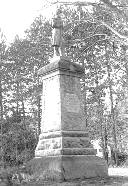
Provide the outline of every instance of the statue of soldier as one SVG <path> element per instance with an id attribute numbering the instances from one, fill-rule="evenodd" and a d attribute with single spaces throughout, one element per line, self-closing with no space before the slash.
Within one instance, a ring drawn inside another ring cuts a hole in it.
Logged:
<path id="1" fill-rule="evenodd" d="M 58 13 L 57 17 L 54 18 L 52 24 L 53 31 L 52 32 L 52 45 L 54 48 L 54 56 L 60 56 L 64 55 L 62 53 L 62 42 L 63 38 L 62 40 L 63 27 L 63 23 L 59 14 Z"/>

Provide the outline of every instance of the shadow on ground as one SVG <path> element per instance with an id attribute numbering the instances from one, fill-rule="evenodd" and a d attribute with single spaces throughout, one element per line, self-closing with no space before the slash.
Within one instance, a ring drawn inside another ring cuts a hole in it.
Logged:
<path id="1" fill-rule="evenodd" d="M 40 180 L 41 181 L 26 183 L 28 184 L 24 183 L 20 186 L 128 186 L 128 177 L 118 176 L 119 177 L 115 176 L 111 176 L 109 177 L 104 179 L 98 178 L 91 179 L 87 179 L 83 181 L 78 180 L 73 182 L 65 182 L 61 183 L 51 182 L 44 182 Z"/>

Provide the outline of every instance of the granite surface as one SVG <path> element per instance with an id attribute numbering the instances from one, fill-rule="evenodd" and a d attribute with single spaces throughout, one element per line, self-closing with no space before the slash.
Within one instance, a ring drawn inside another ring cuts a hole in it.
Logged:
<path id="1" fill-rule="evenodd" d="M 49 149 L 41 150 L 43 149 L 37 149 L 35 152 L 35 156 L 37 157 L 50 156 L 65 155 L 96 155 L 96 150 L 92 148 L 56 148 L 54 149 L 53 148 Z"/>
<path id="2" fill-rule="evenodd" d="M 77 138 L 84 137 L 89 138 L 89 136 L 88 132 L 82 131 L 66 131 L 60 130 L 62 131 L 58 131 L 46 132 L 41 133 L 39 137 L 40 140 L 45 139 L 53 138 L 58 137 L 79 137 Z"/>
<path id="3" fill-rule="evenodd" d="M 92 148 L 92 144 L 90 142 L 89 138 L 83 137 L 54 137 L 56 138 L 43 139 L 41 140 L 40 138 L 40 144 L 39 142 L 36 148 L 36 150 L 46 150 L 44 149 L 48 150 L 62 148 Z"/>
<path id="4" fill-rule="evenodd" d="M 64 60 L 66 59 L 65 58 L 61 58 L 58 60 L 54 61 L 54 62 L 47 65 L 41 68 L 38 72 L 39 75 L 43 75 L 43 76 L 47 74 L 51 73 L 55 71 L 60 71 L 58 70 L 63 71 L 69 71 L 73 73 L 82 74 L 84 73 L 84 69 L 80 65 L 69 61 L 69 59 Z"/>
<path id="5" fill-rule="evenodd" d="M 36 157 L 33 161 L 35 165 L 36 169 L 34 169 L 35 173 L 42 176 L 44 179 L 48 179 L 63 180 L 61 181 L 68 180 L 81 179 L 100 176 L 102 177 L 107 176 L 107 166 L 105 161 L 95 156 L 96 154 L 96 150 L 92 148 L 90 142 L 85 124 L 85 118 L 83 108 L 83 104 L 81 92 L 80 78 L 84 71 L 82 67 L 77 64 L 71 63 L 67 60 L 61 59 L 60 61 L 56 61 L 42 68 L 39 72 L 40 75 L 43 75 L 42 108 L 41 132 L 37 146 L 35 152 L 35 157 Z"/>
<path id="6" fill-rule="evenodd" d="M 42 115 L 41 126 L 41 130 L 42 132 L 53 131 L 61 130 L 61 106 L 60 89 L 60 80 L 59 76 L 55 76 L 44 80 L 43 82 L 42 105 Z"/>
<path id="7" fill-rule="evenodd" d="M 62 140 L 62 147 L 65 148 L 92 148 L 92 144 L 90 142 L 89 138 L 83 137 L 63 137 Z"/>
<path id="8" fill-rule="evenodd" d="M 107 177 L 108 175 L 108 170 L 106 162 L 104 161 L 100 158 L 93 155 L 94 156 L 88 155 L 90 156 L 85 155 L 81 156 L 82 155 L 74 155 L 72 156 L 62 155 L 60 156 L 49 156 L 40 158 L 36 158 L 29 162 L 27 166 L 28 169 L 31 170 L 31 174 L 41 178 L 43 180 L 50 180 L 67 181 L 72 180 L 79 179 L 83 180 L 87 178 L 102 177 Z"/>
<path id="9" fill-rule="evenodd" d="M 82 98 L 80 88 L 80 82 L 79 77 L 75 77 L 71 75 L 67 77 L 67 74 L 64 74 L 60 75 L 58 74 L 56 75 L 43 80 L 42 108 L 42 112 L 41 131 L 44 132 L 50 131 L 65 130 L 86 130 L 84 114 L 82 104 Z"/>
<path id="10" fill-rule="evenodd" d="M 80 81 L 79 77 L 76 77 L 63 75 L 60 77 L 61 83 L 60 81 L 61 93 L 61 116 L 62 130 L 75 130 L 77 131 L 82 130 L 86 131 L 85 120 L 83 109 L 82 98 L 81 92 Z"/>

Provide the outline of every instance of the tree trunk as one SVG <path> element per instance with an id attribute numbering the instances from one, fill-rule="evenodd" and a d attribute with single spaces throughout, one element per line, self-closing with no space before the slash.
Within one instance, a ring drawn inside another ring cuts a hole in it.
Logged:
<path id="1" fill-rule="evenodd" d="M 22 101 L 21 99 L 22 105 L 22 110 L 23 116 L 24 128 L 26 128 L 25 121 L 25 112 L 24 99 L 22 94 L 21 97 Z"/>
<path id="2" fill-rule="evenodd" d="M 104 152 L 104 157 L 108 164 L 108 132 L 107 134 L 108 129 L 107 126 L 108 120 L 109 119 L 105 118 L 104 129 L 104 149 L 105 147 Z"/>
<path id="3" fill-rule="evenodd" d="M 21 84 L 20 82 L 20 86 L 21 100 L 22 107 L 23 121 L 24 128 L 26 131 L 26 127 L 25 120 L 26 119 L 25 112 L 24 99 L 22 88 Z"/>
<path id="4" fill-rule="evenodd" d="M 126 76 L 126 82 L 128 86 L 128 84 L 128 62 L 125 63 Z M 127 91 L 128 89 L 128 88 L 127 86 Z M 126 60 L 127 62 L 127 59 Z"/>
<path id="5" fill-rule="evenodd" d="M 18 162 L 18 153 L 17 144 L 16 142 L 15 152 L 16 160 L 16 165 Z"/>
<path id="6" fill-rule="evenodd" d="M 85 71 L 84 74 L 82 78 L 83 82 L 83 90 L 84 104 L 84 108 L 85 122 L 86 128 L 88 125 L 87 110 L 87 95 L 86 86 Z M 77 10 L 79 13 L 79 20 L 80 22 L 83 17 L 83 13 L 82 6 L 80 5 L 78 5 Z M 84 63 L 85 59 L 81 59 L 82 66 L 85 70 L 85 61 Z M 81 36 L 82 38 L 82 35 Z"/>
<path id="7" fill-rule="evenodd" d="M 16 80 L 16 112 L 18 115 L 19 111 L 19 82 L 20 81 Z"/>
<path id="8" fill-rule="evenodd" d="M 3 102 L 2 89 L 2 77 L 0 72 L 0 116 L 1 130 L 1 150 L 2 158 L 1 156 L 2 160 L 2 167 L 4 167 L 4 155 L 3 142 Z"/>
<path id="9" fill-rule="evenodd" d="M 38 106 L 37 104 L 38 108 L 38 114 L 37 112 L 38 118 L 38 138 L 41 132 L 41 98 L 40 94 L 38 95 L 37 96 L 37 102 Z M 37 77 L 38 79 L 38 89 L 39 87 L 39 77 Z"/>
<path id="10" fill-rule="evenodd" d="M 115 160 L 115 164 L 118 165 L 118 161 L 117 150 L 117 143 L 116 132 L 116 128 L 115 115 L 114 110 L 113 97 L 112 90 L 111 79 L 110 68 L 108 62 L 107 63 L 107 69 L 108 79 L 109 85 L 108 85 L 110 96 L 111 111 L 110 111 L 112 123 L 113 133 L 113 138 L 114 146 Z"/>
<path id="11" fill-rule="evenodd" d="M 41 106 L 41 99 L 39 95 L 37 99 L 38 103 L 38 137 L 40 135 L 41 131 L 41 112 L 40 114 Z"/>
<path id="12" fill-rule="evenodd" d="M 103 111 L 101 99 L 100 90 L 98 90 L 99 82 L 98 74 L 97 73 L 97 69 L 95 68 L 96 77 L 95 81 L 96 87 L 96 94 L 98 106 L 98 117 L 100 128 L 101 144 L 102 142 L 103 156 L 105 153 L 104 138 L 103 129 Z"/>
<path id="13" fill-rule="evenodd" d="M 84 74 L 82 78 L 83 83 L 82 81 L 83 85 L 83 95 L 84 101 L 83 99 L 84 103 L 84 112 L 85 118 L 85 122 L 86 128 L 88 126 L 88 122 L 87 111 L 87 94 L 86 85 L 86 81 L 85 77 L 86 79 L 85 73 L 84 71 Z M 85 68 L 84 59 L 83 61 L 82 59 L 82 65 L 85 70 Z"/>
<path id="14" fill-rule="evenodd" d="M 25 116 L 25 111 L 24 102 L 23 95 L 21 95 L 22 101 L 21 99 L 22 103 L 22 108 L 23 118 L 23 122 L 24 130 L 26 130 Z M 27 149 L 26 144 L 26 138 L 24 136 L 24 145 L 25 151 Z"/>
<path id="15" fill-rule="evenodd" d="M 21 86 L 19 86 L 21 95 L 21 100 L 22 108 L 23 120 L 23 124 L 24 130 L 26 130 L 26 126 L 25 119 L 26 119 L 25 112 L 24 99 L 22 88 L 22 86 L 21 81 L 19 85 Z M 24 135 L 24 149 L 26 150 L 27 149 L 26 144 L 26 138 Z"/>

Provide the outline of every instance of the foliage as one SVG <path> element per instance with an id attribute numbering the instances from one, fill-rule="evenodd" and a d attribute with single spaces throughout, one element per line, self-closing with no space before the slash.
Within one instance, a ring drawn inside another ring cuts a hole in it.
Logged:
<path id="1" fill-rule="evenodd" d="M 4 121 L 3 128 L 3 138 L 4 156 L 4 161 L 6 165 L 12 165 L 14 166 L 22 164 L 26 161 L 30 160 L 34 155 L 34 151 L 36 143 L 36 137 L 33 130 L 29 128 L 29 125 L 24 128 L 24 124 L 22 121 L 22 116 L 15 113 L 10 117 L 8 117 L 8 119 Z M 29 117 L 28 119 L 28 125 L 29 123 Z"/>
<path id="2" fill-rule="evenodd" d="M 82 2 L 60 4 L 61 15 L 64 22 L 63 39 L 64 39 L 63 43 L 66 55 L 71 58 L 71 61 L 81 64 L 85 70 L 85 74 L 82 78 L 81 88 L 83 99 L 83 103 L 86 119 L 86 123 L 92 139 L 101 137 L 102 141 L 102 145 L 105 151 L 107 143 L 108 143 L 121 151 L 126 150 L 127 136 L 127 119 L 120 110 L 124 107 L 124 100 L 127 100 L 127 85 L 128 77 L 127 52 L 128 48 L 127 43 L 128 28 L 127 23 L 128 18 L 126 6 L 128 5 L 127 1 L 102 0 L 98 3 Z M 15 162 L 15 164 L 22 163 L 24 159 L 26 161 L 32 158 L 37 140 L 40 133 L 41 117 L 41 96 L 42 84 L 41 79 L 38 75 L 38 70 L 42 67 L 48 64 L 53 54 L 53 49 L 51 45 L 51 40 L 52 30 L 51 23 L 40 15 L 34 20 L 29 29 L 25 31 L 26 36 L 23 40 L 16 36 L 15 41 L 7 48 L 5 43 L 2 41 L 0 46 L 1 52 L 1 60 L 5 62 L 0 64 L 0 71 L 2 75 L 0 78 L 0 105 L 3 118 L 0 119 L 1 124 L 1 130 L 2 144 L 4 156 L 4 161 L 10 164 Z"/>

